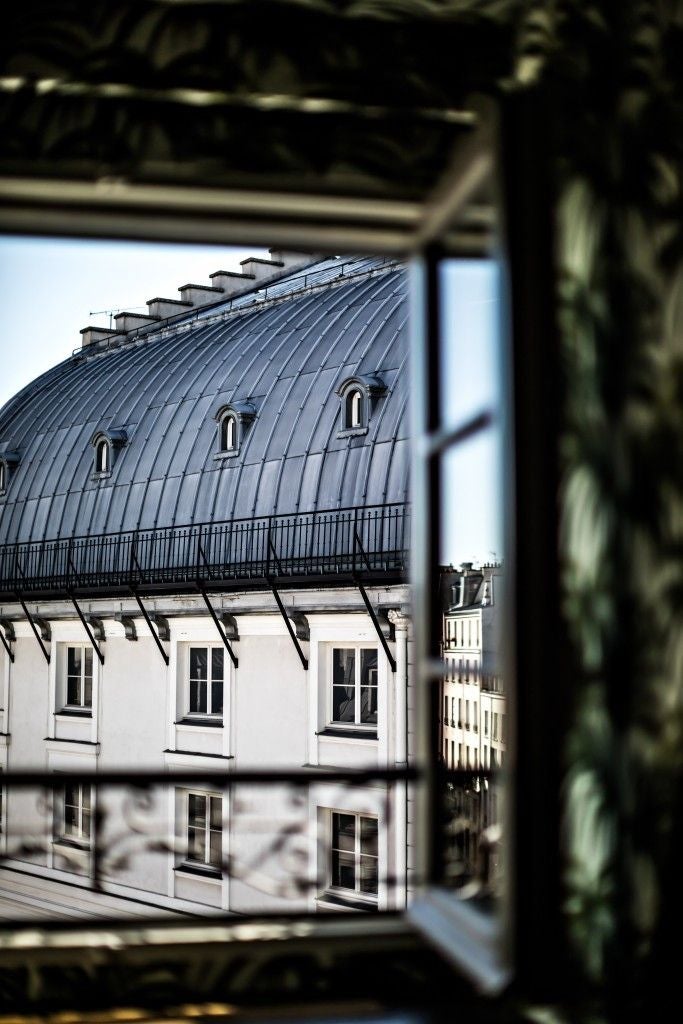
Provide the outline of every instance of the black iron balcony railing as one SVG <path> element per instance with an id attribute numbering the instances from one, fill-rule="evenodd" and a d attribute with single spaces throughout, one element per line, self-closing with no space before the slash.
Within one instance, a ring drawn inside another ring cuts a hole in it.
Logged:
<path id="1" fill-rule="evenodd" d="M 0 597 L 30 592 L 47 595 L 73 590 L 99 591 L 111 588 L 147 586 L 170 589 L 190 589 L 200 583 L 207 585 L 247 584 L 271 578 L 287 579 L 293 582 L 322 577 L 400 579 L 406 575 L 409 532 L 409 506 L 399 503 L 242 519 L 14 544 L 0 547 Z"/>

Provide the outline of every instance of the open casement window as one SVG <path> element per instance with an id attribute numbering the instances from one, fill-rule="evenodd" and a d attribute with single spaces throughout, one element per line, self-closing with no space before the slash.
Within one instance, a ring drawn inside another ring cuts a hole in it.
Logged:
<path id="1" fill-rule="evenodd" d="M 389 175 L 392 199 L 378 200 L 379 168 L 366 195 L 358 195 L 368 171 L 349 175 L 344 162 L 327 152 L 322 164 L 332 183 L 319 176 L 311 189 L 306 172 L 274 190 L 272 166 L 258 183 L 250 167 L 217 169 L 207 190 L 191 178 L 192 168 L 176 168 L 163 150 L 167 177 L 154 184 L 154 159 L 131 156 L 131 166 L 146 183 L 146 202 L 133 175 L 111 185 L 102 173 L 103 160 L 97 154 L 92 180 L 72 181 L 71 154 L 55 168 L 53 152 L 48 153 L 50 177 L 12 158 L 1 223 L 9 230 L 41 230 L 46 209 L 51 215 L 50 230 L 72 233 L 233 243 L 247 240 L 295 247 L 305 238 L 312 249 L 377 253 L 408 259 L 413 283 L 410 313 L 413 354 L 412 579 L 416 630 L 412 765 L 416 771 L 414 898 L 406 916 L 389 923 L 405 933 L 416 927 L 483 991 L 499 992 L 507 982 L 520 950 L 544 948 L 554 865 L 549 851 L 557 838 L 556 819 L 544 813 L 558 801 L 552 786 L 537 787 L 529 763 L 539 773 L 554 748 L 544 731 L 549 715 L 537 695 L 540 673 L 512 647 L 510 624 L 517 614 L 525 640 L 547 677 L 551 653 L 541 631 L 547 617 L 537 602 L 553 603 L 544 586 L 551 571 L 542 520 L 548 506 L 532 500 L 534 488 L 551 501 L 555 496 L 538 462 L 539 438 L 546 448 L 557 440 L 553 431 L 524 411 L 517 389 L 513 418 L 510 373 L 507 329 L 496 335 L 499 346 L 493 377 L 502 384 L 498 395 L 468 408 L 445 402 L 444 395 L 482 397 L 480 388 L 471 388 L 466 358 L 449 365 L 457 323 L 444 313 L 453 279 L 448 260 L 501 258 L 496 308 L 500 324 L 510 327 L 507 285 L 520 300 L 514 308 L 515 371 L 523 363 L 530 409 L 546 392 L 540 348 L 551 336 L 541 312 L 551 290 L 551 248 L 537 230 L 534 139 L 543 135 L 531 114 L 508 146 L 505 191 L 513 200 L 505 240 L 494 198 L 495 120 L 486 108 L 458 110 L 458 99 L 447 92 L 441 120 L 427 110 L 418 127 L 425 134 L 437 121 L 440 134 L 421 148 L 437 166 L 406 162 L 405 181 Z M 512 699 L 513 655 L 524 703 L 506 709 L 510 726 L 522 720 L 503 774 L 497 780 L 443 773 L 438 722 L 442 706 L 443 664 L 439 572 L 450 552 L 441 530 L 480 496 L 470 471 L 478 458 L 467 445 L 489 437 L 498 512 L 504 514 L 503 545 L 492 553 L 505 566 L 504 635 L 500 645 L 507 697 Z M 330 819 L 330 884 L 372 899 L 373 867 L 370 817 L 341 813 Z M 373 714 L 371 668 L 363 676 L 362 649 L 339 659 L 338 701 L 330 719 L 360 725 Z M 187 817 L 188 862 L 214 869 L 220 804 L 209 792 L 195 792 Z M 499 858 L 486 877 L 495 878 L 495 889 L 482 896 L 481 880 L 473 875 L 482 823 L 488 813 L 497 815 Z M 219 714 L 208 664 L 188 676 L 188 712 L 195 714 Z M 173 121 L 197 128 L 192 141 L 210 140 L 211 167 L 217 163 L 215 137 L 196 104 Z M 385 116 L 372 117 L 372 134 L 395 125 L 404 133 L 409 102 Z M 73 828 L 86 829 L 83 792 L 72 794 Z M 486 782 L 501 788 L 492 804 L 504 804 L 504 819 L 479 798 Z M 444 809 L 450 826 L 466 817 L 469 830 L 455 841 L 453 828 L 443 831 Z M 519 563 L 530 580 L 527 600 L 512 575 Z M 306 144 L 292 151 L 304 157 L 312 131 L 295 118 Z M 363 141 L 369 107 L 347 123 L 364 126 L 355 143 Z M 269 155 L 290 150 L 273 132 Z M 524 800 L 511 801 L 511 782 L 525 786 Z M 445 30 L 440 21 L 430 41 L 435 46 Z M 509 270 L 518 255 L 524 256 L 519 275 Z M 15 167 L 35 176 L 28 188 Z M 523 756 L 525 765 L 522 782 L 514 781 Z M 201 153 L 191 167 L 208 166 Z M 342 148 L 363 155 L 363 145 Z M 463 873 L 472 884 L 462 893 Z M 524 530 L 534 544 L 519 542 Z M 423 56 L 426 82 L 431 66 Z"/>

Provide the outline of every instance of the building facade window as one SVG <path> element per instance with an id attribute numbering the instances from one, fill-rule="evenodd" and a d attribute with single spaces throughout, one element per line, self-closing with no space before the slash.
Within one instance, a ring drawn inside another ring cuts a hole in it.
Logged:
<path id="1" fill-rule="evenodd" d="M 334 646 L 332 650 L 331 724 L 339 726 L 377 727 L 378 663 L 378 653 L 376 648 Z"/>
<path id="2" fill-rule="evenodd" d="M 225 652 L 223 647 L 213 646 L 189 646 L 188 654 L 187 715 L 192 716 L 210 717 L 222 720 L 224 705 L 224 684 Z"/>
<path id="3" fill-rule="evenodd" d="M 217 873 L 222 869 L 222 838 L 223 834 L 222 815 L 222 797 L 205 793 L 190 792 L 187 796 L 187 829 L 186 834 L 187 842 L 186 863 L 193 867 Z"/>
<path id="4" fill-rule="evenodd" d="M 378 819 L 358 814 L 332 812 L 331 820 L 330 887 L 344 895 L 377 902 L 379 876 L 378 867 Z"/>
<path id="5" fill-rule="evenodd" d="M 56 817 L 55 840 L 65 842 L 85 848 L 90 848 L 92 833 L 92 789 L 90 785 L 70 784 L 64 787 L 61 797 Z"/>
<path id="6" fill-rule="evenodd" d="M 93 649 L 84 645 L 69 645 L 66 649 L 66 676 L 65 709 L 75 711 L 86 714 L 91 713 L 93 689 Z"/>

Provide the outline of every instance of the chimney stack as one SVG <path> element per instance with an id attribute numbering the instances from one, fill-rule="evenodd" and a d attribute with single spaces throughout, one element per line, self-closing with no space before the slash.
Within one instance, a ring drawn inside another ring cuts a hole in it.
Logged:
<path id="1" fill-rule="evenodd" d="M 182 302 L 197 306 L 207 305 L 218 300 L 223 293 L 223 289 L 218 286 L 194 284 L 190 283 L 179 287 Z"/>
<path id="2" fill-rule="evenodd" d="M 83 348 L 116 335 L 120 332 L 113 329 L 108 329 L 92 326 L 87 326 L 80 331 Z"/>
<path id="3" fill-rule="evenodd" d="M 116 333 L 126 333 L 137 328 L 147 326 L 158 321 L 159 317 L 142 314 L 129 312 L 121 312 L 114 317 L 117 327 Z"/>

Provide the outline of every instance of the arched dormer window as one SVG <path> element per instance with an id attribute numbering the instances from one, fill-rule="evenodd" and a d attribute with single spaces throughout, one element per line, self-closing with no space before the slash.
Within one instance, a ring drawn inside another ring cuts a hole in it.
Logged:
<path id="1" fill-rule="evenodd" d="M 91 440 L 94 450 L 93 479 L 105 478 L 110 476 L 120 450 L 127 442 L 127 436 L 125 431 L 120 429 L 109 429 L 107 430 L 98 430 L 93 436 Z"/>
<path id="2" fill-rule="evenodd" d="M 0 455 L 0 496 L 5 495 L 7 491 L 14 473 L 21 457 L 17 452 L 7 451 Z"/>
<path id="3" fill-rule="evenodd" d="M 237 423 L 235 415 L 231 412 L 227 412 L 220 421 L 220 433 L 219 450 L 223 453 L 229 453 L 235 451 L 237 447 Z"/>
<path id="4" fill-rule="evenodd" d="M 357 388 L 353 388 L 348 394 L 346 401 L 347 405 L 347 424 L 349 428 L 363 427 L 363 399 L 362 392 Z"/>
<path id="5" fill-rule="evenodd" d="M 373 375 L 361 375 L 346 379 L 339 387 L 336 392 L 341 401 L 341 411 L 339 437 L 359 435 L 367 432 L 373 407 L 376 399 L 385 392 L 386 387 L 379 376 Z"/>
<path id="6" fill-rule="evenodd" d="M 248 401 L 237 401 L 220 407 L 216 413 L 215 418 L 218 424 L 217 439 L 217 450 L 214 457 L 221 458 L 235 456 L 239 454 L 247 429 L 257 414 L 254 405 Z"/>
<path id="7" fill-rule="evenodd" d="M 95 465 L 95 472 L 102 473 L 107 472 L 110 468 L 110 455 L 109 442 L 103 438 L 96 444 Z"/>

